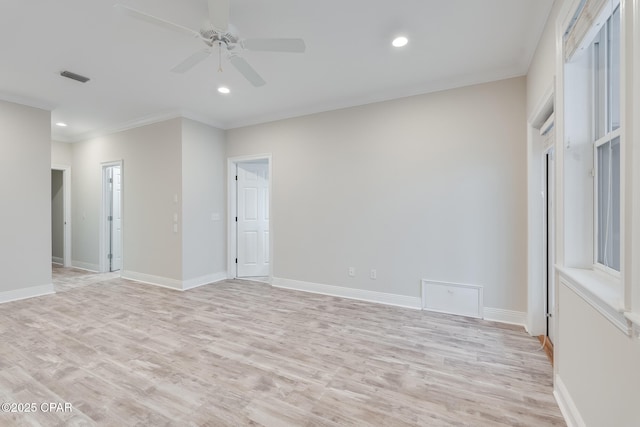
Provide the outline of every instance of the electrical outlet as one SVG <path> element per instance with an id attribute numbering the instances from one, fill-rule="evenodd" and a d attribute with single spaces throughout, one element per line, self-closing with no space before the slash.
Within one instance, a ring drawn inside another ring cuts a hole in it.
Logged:
<path id="1" fill-rule="evenodd" d="M 376 269 L 371 269 L 370 274 L 370 279 L 374 280 L 377 279 L 377 273 Z"/>
<path id="2" fill-rule="evenodd" d="M 355 268 L 353 267 L 349 267 L 348 271 L 348 275 L 351 277 L 355 277 Z"/>

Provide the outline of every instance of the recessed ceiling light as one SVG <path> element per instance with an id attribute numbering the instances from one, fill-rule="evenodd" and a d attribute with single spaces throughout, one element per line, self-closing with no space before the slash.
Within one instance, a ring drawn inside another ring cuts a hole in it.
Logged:
<path id="1" fill-rule="evenodd" d="M 223 94 L 228 94 L 230 93 L 230 89 L 226 87 L 222 86 L 218 88 L 218 92 L 222 93 Z"/>
<path id="2" fill-rule="evenodd" d="M 67 124 L 62 122 L 57 122 L 56 125 L 60 127 L 67 127 Z"/>
<path id="3" fill-rule="evenodd" d="M 408 42 L 408 38 L 403 36 L 398 36 L 400 37 L 396 37 L 392 42 L 392 45 L 395 47 L 401 47 L 405 46 Z"/>

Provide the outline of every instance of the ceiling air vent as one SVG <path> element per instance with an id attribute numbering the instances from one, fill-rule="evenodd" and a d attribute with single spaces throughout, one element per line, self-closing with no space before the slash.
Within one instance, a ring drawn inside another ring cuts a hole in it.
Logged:
<path id="1" fill-rule="evenodd" d="M 69 71 L 62 71 L 60 74 L 61 76 L 66 77 L 70 79 L 78 81 L 82 83 L 85 83 L 90 80 L 89 78 Z"/>

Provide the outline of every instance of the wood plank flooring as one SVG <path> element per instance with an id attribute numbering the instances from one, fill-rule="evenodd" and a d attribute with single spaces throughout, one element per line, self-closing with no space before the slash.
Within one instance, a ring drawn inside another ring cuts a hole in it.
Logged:
<path id="1" fill-rule="evenodd" d="M 73 412 L 0 413 L 0 426 L 246 426 L 552 426 L 565 424 L 552 395 L 552 368 L 537 340 L 518 327 L 273 288 L 261 283 L 229 281 L 180 292 L 124 280 L 110 275 L 96 276 L 69 269 L 54 269 L 57 294 L 0 305 L 0 402 L 72 403 Z"/>

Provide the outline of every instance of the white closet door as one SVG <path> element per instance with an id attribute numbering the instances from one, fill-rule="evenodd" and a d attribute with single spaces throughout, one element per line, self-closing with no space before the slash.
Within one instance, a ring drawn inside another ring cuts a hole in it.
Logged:
<path id="1" fill-rule="evenodd" d="M 263 277 L 269 275 L 269 208 L 268 204 L 269 196 L 268 192 L 269 186 L 268 163 L 239 163 L 237 167 L 237 256 L 237 277 Z"/>

